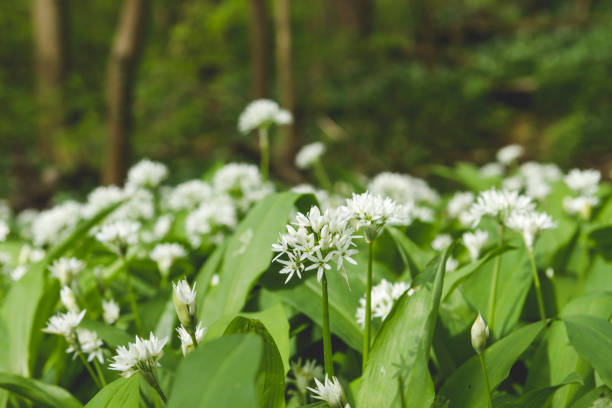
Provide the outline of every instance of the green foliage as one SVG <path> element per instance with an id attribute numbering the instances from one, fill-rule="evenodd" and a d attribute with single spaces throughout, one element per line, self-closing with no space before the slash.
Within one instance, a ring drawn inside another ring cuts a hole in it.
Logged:
<path id="1" fill-rule="evenodd" d="M 114 407 L 137 408 L 140 406 L 140 375 L 134 375 L 128 378 L 120 378 L 109 384 L 97 393 L 85 407 L 88 408 L 109 408 Z"/>
<path id="2" fill-rule="evenodd" d="M 29 400 L 36 404 L 36 406 L 48 408 L 62 407 L 71 408 L 82 408 L 81 403 L 77 400 L 68 392 L 62 388 L 48 384 L 32 379 L 16 375 L 4 373 L 0 373 L 0 387 Z"/>

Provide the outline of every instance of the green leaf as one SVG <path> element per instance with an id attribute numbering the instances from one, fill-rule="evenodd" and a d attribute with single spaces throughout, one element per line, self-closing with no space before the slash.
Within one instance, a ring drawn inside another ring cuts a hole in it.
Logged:
<path id="1" fill-rule="evenodd" d="M 432 172 L 437 175 L 444 178 L 455 181 L 475 191 L 480 191 L 485 190 L 494 186 L 498 180 L 498 178 L 484 178 L 481 174 L 478 168 L 471 163 L 459 162 L 452 168 L 446 166 L 438 165 L 431 166 Z"/>
<path id="2" fill-rule="evenodd" d="M 82 404 L 66 390 L 62 388 L 36 380 L 22 377 L 22 376 L 5 373 L 0 373 L 0 387 L 32 401 L 38 407 L 45 407 L 54 408 L 58 407 L 69 408 L 81 408 Z"/>
<path id="3" fill-rule="evenodd" d="M 588 235 L 589 239 L 593 242 L 598 252 L 608 261 L 612 261 L 612 225 L 606 225 L 593 229 Z"/>
<path id="4" fill-rule="evenodd" d="M 545 406 L 555 391 L 564 386 L 570 384 L 582 384 L 582 379 L 577 373 L 571 373 L 565 380 L 558 384 L 529 391 L 525 393 L 518 398 L 516 398 L 510 401 L 506 401 L 502 398 L 496 398 L 494 401 L 494 408 L 540 408 Z"/>
<path id="5" fill-rule="evenodd" d="M 367 363 L 358 395 L 358 405 L 366 407 L 390 407 L 399 395 L 398 374 L 402 382 L 406 406 L 415 407 L 430 407 L 434 398 L 434 389 L 428 368 L 429 352 L 437 319 L 445 272 L 446 260 L 454 245 L 450 246 L 442 256 L 431 262 L 419 279 L 420 286 L 412 296 L 405 294 L 397 301 L 378 334 L 372 347 L 370 358 Z"/>
<path id="6" fill-rule="evenodd" d="M 97 321 L 85 319 L 79 324 L 79 327 L 94 331 L 97 333 L 101 340 L 103 340 L 109 347 L 114 348 L 121 345 L 126 345 L 133 340 L 133 337 L 129 335 L 119 328 Z"/>
<path id="7" fill-rule="evenodd" d="M 514 331 L 509 335 L 487 348 L 484 353 L 484 357 L 491 386 L 494 390 L 507 376 L 512 366 L 515 362 L 546 326 L 546 321 L 541 321 L 523 327 Z M 474 355 L 456 371 L 445 383 L 439 392 L 450 400 L 449 408 L 464 408 L 483 407 L 487 405 L 487 399 L 478 356 Z"/>
<path id="8" fill-rule="evenodd" d="M 225 336 L 200 345 L 183 359 L 178 368 L 168 404 L 169 408 L 241 407 L 248 408 L 257 406 L 255 381 L 262 355 L 262 341 L 260 337 L 254 334 Z"/>
<path id="9" fill-rule="evenodd" d="M 118 407 L 125 408 L 139 408 L 140 402 L 140 374 L 135 374 L 128 378 L 120 378 L 112 382 L 99 391 L 86 405 L 85 408 L 114 408 Z"/>
<path id="10" fill-rule="evenodd" d="M 285 407 L 285 380 L 284 382 L 285 373 L 280 353 L 271 335 L 261 321 L 254 319 L 250 319 L 238 316 L 229 325 L 223 335 L 254 333 L 258 335 L 263 341 L 262 357 L 257 377 L 257 397 L 260 407 Z"/>
<path id="11" fill-rule="evenodd" d="M 208 258 L 197 274 L 195 281 L 197 287 L 196 300 L 198 315 L 201 316 L 204 309 L 204 304 L 208 290 L 209 290 L 212 277 L 218 270 L 222 263 L 224 254 L 226 247 L 225 242 L 216 248 Z"/>
<path id="12" fill-rule="evenodd" d="M 240 311 L 244 305 L 250 290 L 260 275 L 268 268 L 272 255 L 272 245 L 278 238 L 279 233 L 284 229 L 291 211 L 300 195 L 295 193 L 285 192 L 271 195 L 266 197 L 257 204 L 240 224 L 228 243 L 219 277 L 220 281 L 218 285 L 210 289 L 199 312 L 200 319 L 209 324 L 224 315 L 234 314 Z"/>
<path id="13" fill-rule="evenodd" d="M 405 255 L 406 260 L 411 271 L 412 276 L 415 276 L 423 270 L 429 260 L 433 257 L 434 253 L 433 251 L 422 249 L 417 245 L 400 230 L 394 227 L 387 227 L 386 229 L 396 244 L 400 253 Z"/>
<path id="14" fill-rule="evenodd" d="M 607 386 L 612 388 L 612 324 L 606 319 L 584 315 L 577 315 L 563 318 L 571 345 L 575 348 L 579 355 L 590 363 L 599 374 Z"/>

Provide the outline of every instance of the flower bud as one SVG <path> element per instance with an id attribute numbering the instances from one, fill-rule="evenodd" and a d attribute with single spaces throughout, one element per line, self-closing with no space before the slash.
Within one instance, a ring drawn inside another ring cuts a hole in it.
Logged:
<path id="1" fill-rule="evenodd" d="M 192 290 L 185 279 L 175 284 L 173 282 L 173 301 L 179 320 L 186 328 L 190 328 L 193 326 L 192 321 L 192 317 L 195 317 L 196 312 L 195 299 L 196 297 L 195 284 Z"/>
<path id="2" fill-rule="evenodd" d="M 471 342 L 474 349 L 479 355 L 484 351 L 489 334 L 489 329 L 487 326 L 480 313 L 479 313 L 471 329 Z"/>

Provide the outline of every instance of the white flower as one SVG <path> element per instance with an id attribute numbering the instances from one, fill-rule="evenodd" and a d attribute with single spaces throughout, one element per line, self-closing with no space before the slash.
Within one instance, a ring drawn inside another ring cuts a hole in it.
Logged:
<path id="1" fill-rule="evenodd" d="M 535 205 L 529 197 L 521 195 L 517 191 L 497 190 L 493 188 L 480 193 L 475 203 L 470 208 L 469 213 L 469 217 L 474 227 L 478 224 L 483 216 L 488 215 L 498 219 L 499 222 L 504 222 L 511 212 L 524 212 L 533 210 Z"/>
<path id="2" fill-rule="evenodd" d="M 148 159 L 143 159 L 129 169 L 127 176 L 126 186 L 128 189 L 147 188 L 153 188 L 158 186 L 168 175 L 168 168 L 163 164 L 158 162 L 154 162 Z"/>
<path id="3" fill-rule="evenodd" d="M 35 263 L 40 261 L 44 259 L 45 255 L 45 251 L 43 249 L 32 247 L 28 244 L 24 244 L 20 250 L 18 261 L 19 265 L 25 265 L 31 263 Z"/>
<path id="4" fill-rule="evenodd" d="M 54 261 L 52 265 L 48 266 L 53 275 L 58 279 L 62 285 L 67 285 L 71 283 L 85 267 L 85 263 L 84 262 L 73 257 L 69 258 L 62 257 Z"/>
<path id="5" fill-rule="evenodd" d="M 112 299 L 107 301 L 103 300 L 102 302 L 103 314 L 103 318 L 106 323 L 110 325 L 114 324 L 118 320 L 120 313 L 120 308 L 118 304 Z"/>
<path id="6" fill-rule="evenodd" d="M 65 237 L 72 231 L 80 219 L 81 205 L 73 201 L 67 201 L 52 208 L 41 212 L 33 223 L 32 228 L 33 241 L 36 246 L 43 246 L 48 244 L 52 244 Z"/>
<path id="7" fill-rule="evenodd" d="M 459 267 L 459 262 L 451 256 L 450 255 L 447 259 L 445 266 L 445 272 L 452 272 L 457 269 L 458 265 Z"/>
<path id="8" fill-rule="evenodd" d="M 463 234 L 462 238 L 464 245 L 468 250 L 472 261 L 474 261 L 478 259 L 480 252 L 486 243 L 488 239 L 488 232 L 480 230 L 476 230 L 473 232 L 467 232 Z"/>
<path id="9" fill-rule="evenodd" d="M 273 124 L 284 125 L 292 123 L 292 117 L 289 111 L 281 109 L 277 103 L 271 100 L 265 99 L 259 99 L 251 102 L 244 110 L 239 117 L 238 128 L 241 133 L 246 134 L 258 128 L 266 128 Z"/>
<path id="10" fill-rule="evenodd" d="M 79 313 L 72 311 L 65 313 L 60 313 L 50 317 L 45 328 L 41 331 L 48 333 L 63 336 L 70 342 L 74 335 L 76 327 L 78 326 L 85 314 L 85 309 Z"/>
<path id="11" fill-rule="evenodd" d="M 193 350 L 193 340 L 191 336 L 187 330 L 181 325 L 177 330 L 181 343 L 181 347 L 183 355 L 187 355 L 189 351 Z M 202 326 L 200 321 L 197 325 L 195 332 L 196 342 L 199 344 L 207 331 L 207 328 Z"/>
<path id="12" fill-rule="evenodd" d="M 123 190 L 116 186 L 102 186 L 93 190 L 88 196 L 88 203 L 83 207 L 82 211 L 84 218 L 91 218 L 97 214 L 101 210 L 123 199 L 125 195 Z"/>
<path id="13" fill-rule="evenodd" d="M 504 170 L 503 166 L 499 163 L 495 162 L 484 164 L 479 170 L 480 175 L 485 178 L 494 178 L 503 176 Z"/>
<path id="14" fill-rule="evenodd" d="M 563 206 L 566 212 L 571 215 L 579 214 L 583 219 L 589 219 L 591 214 L 592 208 L 598 204 L 599 202 L 598 198 L 594 197 L 582 196 L 576 197 L 572 197 L 566 196 L 563 201 Z"/>
<path id="15" fill-rule="evenodd" d="M 521 175 L 519 174 L 518 174 L 511 177 L 507 177 L 502 181 L 502 185 L 503 189 L 508 190 L 513 190 L 520 191 L 523 187 L 524 181 Z"/>
<path id="16" fill-rule="evenodd" d="M 522 155 L 524 150 L 522 146 L 516 144 L 512 144 L 504 147 L 499 150 L 496 155 L 497 161 L 505 165 L 509 165 L 517 159 Z"/>
<path id="17" fill-rule="evenodd" d="M 384 321 L 385 319 L 391 311 L 394 303 L 402 294 L 408 290 L 408 296 L 411 296 L 414 292 L 407 283 L 403 282 L 391 283 L 384 279 L 379 284 L 372 287 L 371 296 L 372 317 L 379 318 Z M 356 320 L 363 330 L 365 326 L 366 304 L 365 294 L 360 300 L 360 305 L 356 312 Z"/>
<path id="18" fill-rule="evenodd" d="M 378 234 L 385 224 L 398 225 L 405 224 L 407 220 L 404 217 L 405 213 L 400 205 L 388 197 L 384 198 L 379 195 L 367 192 L 360 194 L 353 194 L 352 198 L 346 200 L 346 207 L 352 219 L 356 222 L 357 228 L 363 228 L 366 235 L 366 240 L 372 241 L 374 237 L 367 236 L 373 233 Z"/>
<path id="19" fill-rule="evenodd" d="M 559 168 L 553 164 L 543 164 L 535 162 L 528 162 L 521 165 L 520 172 L 526 186 L 525 194 L 534 199 L 540 200 L 543 199 L 550 194 L 551 190 L 550 183 L 559 180 L 562 174 Z"/>
<path id="20" fill-rule="evenodd" d="M 554 277 L 554 269 L 552 267 L 548 267 L 545 271 L 545 276 L 546 274 L 547 278 L 552 280 Z"/>
<path id="21" fill-rule="evenodd" d="M 78 342 L 78 346 L 72 343 L 66 352 L 78 352 L 78 348 L 79 346 L 83 353 L 87 354 L 87 361 L 90 362 L 96 359 L 101 363 L 103 363 L 103 350 L 102 348 L 103 344 L 102 340 L 98 337 L 97 333 L 93 331 L 85 329 L 77 329 L 76 331 Z"/>
<path id="22" fill-rule="evenodd" d="M 534 241 L 538 233 L 543 230 L 556 228 L 556 224 L 548 214 L 534 211 L 517 212 L 512 213 L 505 221 L 505 225 L 511 229 L 516 231 L 522 234 L 525 244 L 529 250 L 533 250 Z"/>
<path id="23" fill-rule="evenodd" d="M 191 288 L 186 280 L 182 280 L 177 283 L 173 283 L 173 302 L 178 316 L 181 323 L 186 326 L 191 327 L 192 320 L 196 313 L 196 284 Z"/>
<path id="24" fill-rule="evenodd" d="M 145 373 L 151 373 L 159 365 L 158 361 L 163 356 L 163 348 L 168 339 L 166 338 L 159 339 L 151 332 L 149 340 L 136 336 L 135 343 L 129 343 L 127 347 L 123 346 L 119 346 L 116 351 L 117 353 L 113 358 L 114 361 L 109 365 L 109 369 L 120 371 L 120 375 L 127 378 L 138 372 Z"/>
<path id="25" fill-rule="evenodd" d="M 431 245 L 434 250 L 439 251 L 443 251 L 451 245 L 452 241 L 452 237 L 448 234 L 439 234 L 433 240 Z"/>
<path id="26" fill-rule="evenodd" d="M 274 188 L 272 184 L 263 180 L 257 166 L 249 164 L 239 163 L 229 163 L 217 171 L 213 179 L 213 190 L 216 195 L 227 195 L 234 201 L 237 208 L 244 213 L 255 203 L 273 192 Z"/>
<path id="27" fill-rule="evenodd" d="M 203 203 L 194 211 L 189 214 L 185 221 L 185 228 L 186 234 L 193 248 L 201 245 L 203 236 L 211 236 L 216 233 L 232 230 L 235 228 L 238 222 L 237 218 L 236 209 L 231 199 L 227 196 L 223 195 Z"/>
<path id="28" fill-rule="evenodd" d="M 324 144 L 321 142 L 316 142 L 303 146 L 296 156 L 295 161 L 297 167 L 301 169 L 305 169 L 310 167 L 324 154 L 326 149 Z"/>
<path id="29" fill-rule="evenodd" d="M 565 182 L 569 188 L 581 195 L 587 196 L 591 196 L 597 193 L 601 176 L 600 171 L 591 169 L 587 170 L 572 169 L 564 179 Z"/>
<path id="30" fill-rule="evenodd" d="M 471 342 L 474 349 L 479 355 L 483 351 L 484 351 L 489 334 L 489 329 L 482 317 L 480 313 L 479 313 L 471 329 Z"/>
<path id="31" fill-rule="evenodd" d="M 11 280 L 16 281 L 20 280 L 25 274 L 27 272 L 27 268 L 22 265 L 20 265 L 16 267 L 10 272 L 10 276 Z"/>
<path id="32" fill-rule="evenodd" d="M 469 192 L 457 192 L 451 199 L 448 203 L 447 207 L 447 211 L 449 215 L 453 218 L 457 218 L 463 213 L 467 212 L 474 201 L 475 197 L 473 193 Z"/>
<path id="33" fill-rule="evenodd" d="M 96 239 L 120 254 L 124 254 L 128 246 L 138 244 L 138 233 L 140 229 L 140 224 L 137 222 L 129 220 L 119 220 L 110 223 L 104 224 L 95 235 Z"/>
<path id="34" fill-rule="evenodd" d="M 155 199 L 152 193 L 148 190 L 140 188 L 138 189 L 130 189 L 126 186 L 125 195 L 130 198 L 108 217 L 108 222 L 130 220 L 147 220 L 152 219 L 155 214 Z"/>
<path id="35" fill-rule="evenodd" d="M 0 242 L 5 240 L 8 235 L 10 231 L 9 225 L 4 221 L 2 220 L 0 220 Z"/>
<path id="36" fill-rule="evenodd" d="M 292 380 L 295 384 L 299 392 L 303 395 L 306 393 L 308 385 L 311 383 L 314 378 L 320 379 L 323 378 L 323 368 L 317 364 L 315 360 L 306 360 L 302 366 L 300 358 L 297 362 L 291 362 L 291 370 L 293 374 L 294 380 Z"/>
<path id="37" fill-rule="evenodd" d="M 423 180 L 409 175 L 387 172 L 382 172 L 372 179 L 368 186 L 368 191 L 384 197 L 388 197 L 397 202 L 403 204 L 410 202 L 425 202 L 435 204 L 439 199 L 438 193 L 434 190 Z"/>
<path id="38" fill-rule="evenodd" d="M 80 310 L 75 296 L 73 292 L 69 286 L 63 286 L 60 292 L 60 298 L 62 303 L 67 310 L 73 312 L 79 312 Z"/>
<path id="39" fill-rule="evenodd" d="M 212 195 L 212 189 L 210 185 L 200 180 L 191 180 L 176 186 L 168 197 L 168 204 L 169 208 L 175 211 L 186 210 L 192 210 L 198 207 L 203 202 L 209 199 Z"/>
<path id="40" fill-rule="evenodd" d="M 181 258 L 186 256 L 187 254 L 185 250 L 181 245 L 174 243 L 164 243 L 156 245 L 150 254 L 151 259 L 156 262 L 160 271 L 163 275 L 167 275 L 172 265 L 176 259 Z"/>
<path id="41" fill-rule="evenodd" d="M 18 227 L 21 237 L 29 240 L 33 240 L 33 226 L 35 222 L 39 215 L 39 211 L 29 208 L 31 209 L 26 209 L 20 212 L 17 217 L 17 223 Z"/>
<path id="42" fill-rule="evenodd" d="M 327 374 L 325 374 L 324 384 L 322 383 L 315 377 L 315 381 L 317 388 L 306 388 L 313 393 L 313 397 L 326 402 L 331 408 L 344 408 L 345 400 L 344 394 L 341 386 L 336 376 L 334 376 L 330 382 Z"/>

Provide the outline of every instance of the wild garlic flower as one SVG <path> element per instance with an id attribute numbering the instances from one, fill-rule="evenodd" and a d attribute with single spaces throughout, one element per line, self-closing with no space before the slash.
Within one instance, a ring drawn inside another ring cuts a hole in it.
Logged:
<path id="1" fill-rule="evenodd" d="M 90 330 L 77 328 L 76 331 L 76 342 L 71 343 L 66 351 L 69 353 L 72 352 L 76 354 L 82 352 L 87 355 L 87 361 L 90 362 L 95 359 L 102 363 L 104 362 L 103 353 L 103 343 L 96 332 Z"/>
<path id="2" fill-rule="evenodd" d="M 91 218 L 97 214 L 98 212 L 107 207 L 122 200 L 125 197 L 125 193 L 120 187 L 110 185 L 112 186 L 104 186 L 98 187 L 89 193 L 87 203 L 83 206 L 82 213 L 85 218 Z"/>
<path id="3" fill-rule="evenodd" d="M 334 376 L 331 381 L 326 373 L 324 383 L 322 383 L 315 377 L 316 388 L 312 388 L 308 387 L 307 389 L 313 393 L 314 398 L 324 401 L 332 408 L 344 408 L 346 402 L 343 390 L 336 376 Z"/>
<path id="4" fill-rule="evenodd" d="M 5 241 L 10 231 L 9 225 L 4 221 L 2 220 L 0 220 L 0 242 L 3 241 Z"/>
<path id="5" fill-rule="evenodd" d="M 493 188 L 480 193 L 475 203 L 470 207 L 469 216 L 473 227 L 476 227 L 480 222 L 483 216 L 487 215 L 496 218 L 499 223 L 504 223 L 511 213 L 516 212 L 526 212 L 534 209 L 535 205 L 530 198 L 522 195 L 515 191 L 499 190 Z"/>
<path id="6" fill-rule="evenodd" d="M 497 161 L 505 165 L 509 165 L 518 159 L 522 155 L 524 151 L 523 147 L 517 144 L 512 144 L 506 146 L 502 148 L 497 152 L 496 157 Z"/>
<path id="7" fill-rule="evenodd" d="M 468 250 L 472 261 L 476 261 L 478 258 L 482 249 L 488 241 L 488 232 L 480 230 L 476 230 L 473 232 L 467 232 L 463 234 L 462 239 L 464 245 Z"/>
<path id="8" fill-rule="evenodd" d="M 319 160 L 326 150 L 325 145 L 321 142 L 315 142 L 310 144 L 303 146 L 296 156 L 295 161 L 296 166 L 301 169 L 305 169 L 311 167 L 315 162 Z"/>
<path id="9" fill-rule="evenodd" d="M 274 191 L 273 184 L 264 181 L 257 166 L 243 163 L 229 163 L 216 172 L 213 179 L 213 191 L 215 195 L 226 195 L 230 197 L 240 212 L 246 213 L 250 207 Z"/>
<path id="10" fill-rule="evenodd" d="M 450 255 L 447 259 L 445 266 L 445 272 L 447 273 L 452 272 L 458 268 L 459 264 L 459 263 L 456 259 L 451 256 Z"/>
<path id="11" fill-rule="evenodd" d="M 65 313 L 60 313 L 50 317 L 45 328 L 41 331 L 48 333 L 62 336 L 67 339 L 69 343 L 73 343 L 75 339 L 75 332 L 76 328 L 84 317 L 86 311 L 84 310 L 79 313 L 72 311 Z"/>
<path id="12" fill-rule="evenodd" d="M 106 323 L 110 325 L 114 324 L 118 320 L 120 313 L 120 308 L 118 304 L 112 299 L 108 300 L 109 301 L 103 300 L 102 302 L 103 314 L 103 318 Z"/>
<path id="13" fill-rule="evenodd" d="M 17 228 L 21 237 L 33 241 L 34 236 L 33 231 L 33 226 L 39 215 L 39 212 L 35 209 L 29 208 L 20 212 L 17 216 L 16 223 L 17 221 Z"/>
<path id="14" fill-rule="evenodd" d="M 168 169 L 164 164 L 147 159 L 143 159 L 128 170 L 126 185 L 126 189 L 151 188 L 155 188 L 168 176 Z"/>
<path id="15" fill-rule="evenodd" d="M 95 235 L 96 239 L 107 246 L 120 255 L 125 255 L 129 246 L 134 245 L 138 243 L 138 235 L 140 228 L 140 224 L 137 222 L 129 220 L 120 220 L 102 225 L 98 232 Z"/>
<path id="16" fill-rule="evenodd" d="M 323 368 L 317 364 L 315 360 L 306 360 L 303 365 L 301 358 L 298 358 L 297 362 L 291 361 L 291 369 L 294 379 L 290 379 L 287 381 L 293 382 L 300 394 L 305 395 L 308 387 L 314 379 L 323 379 Z"/>
<path id="17" fill-rule="evenodd" d="M 443 251 L 451 245 L 452 241 L 452 237 L 448 234 L 438 234 L 434 239 L 431 244 L 432 248 L 435 250 L 440 252 Z"/>
<path id="18" fill-rule="evenodd" d="M 447 205 L 446 210 L 449 216 L 453 218 L 457 218 L 461 219 L 462 214 L 466 214 L 473 203 L 475 199 L 474 193 L 469 192 L 456 192 L 453 196 L 449 201 Z"/>
<path id="19" fill-rule="evenodd" d="M 186 280 L 182 280 L 177 283 L 173 283 L 173 302 L 180 321 L 183 325 L 189 328 L 193 327 L 193 320 L 196 314 L 196 283 L 193 287 L 190 287 Z"/>
<path id="20" fill-rule="evenodd" d="M 383 322 L 391 311 L 394 303 L 404 292 L 408 291 L 408 296 L 412 296 L 414 294 L 414 290 L 407 283 L 403 282 L 392 283 L 384 279 L 377 285 L 372 287 L 371 296 L 371 305 L 373 317 L 380 318 Z M 365 295 L 360 299 L 360 304 L 356 312 L 356 319 L 361 328 L 365 329 L 366 311 L 366 298 Z"/>
<path id="21" fill-rule="evenodd" d="M 268 99 L 258 99 L 251 102 L 240 115 L 238 123 L 238 129 L 241 133 L 246 134 L 256 129 L 261 128 L 267 129 L 269 127 L 274 124 L 279 125 L 284 125 L 291 124 L 293 120 L 291 113 L 287 110 L 281 109 L 277 103 Z"/>
<path id="22" fill-rule="evenodd" d="M 79 274 L 85 267 L 85 263 L 84 262 L 73 257 L 69 258 L 61 257 L 63 258 L 56 259 L 49 267 L 49 269 L 53 275 L 55 277 L 59 280 L 61 284 L 65 286 L 70 284 Z"/>
<path id="23" fill-rule="evenodd" d="M 361 194 L 353 194 L 352 198 L 346 200 L 346 207 L 353 221 L 355 222 L 358 229 L 363 229 L 366 241 L 371 243 L 380 232 L 385 225 L 399 225 L 406 224 L 407 222 L 403 208 L 390 198 L 370 193 L 369 191 Z"/>
<path id="24" fill-rule="evenodd" d="M 587 170 L 573 169 L 565 176 L 564 180 L 568 187 L 580 195 L 589 197 L 595 195 L 598 191 L 601 174 L 598 170 L 588 169 Z"/>
<path id="25" fill-rule="evenodd" d="M 72 231 L 80 219 L 81 207 L 79 203 L 72 201 L 68 201 L 41 212 L 33 223 L 32 227 L 33 243 L 37 246 L 41 247 L 47 245 L 52 244 L 65 237 Z"/>
<path id="26" fill-rule="evenodd" d="M 160 271 L 162 275 L 167 276 L 169 272 L 170 268 L 176 259 L 182 258 L 186 256 L 187 254 L 185 250 L 181 245 L 174 243 L 164 243 L 156 245 L 150 254 L 151 259 L 156 262 Z"/>
<path id="27" fill-rule="evenodd" d="M 68 311 L 75 312 L 81 312 L 79 307 L 75 296 L 72 290 L 69 286 L 63 286 L 60 292 L 60 298 L 61 302 Z"/>
<path id="28" fill-rule="evenodd" d="M 214 238 L 215 234 L 222 234 L 230 231 L 234 229 L 238 222 L 238 218 L 236 208 L 233 201 L 227 195 L 221 195 L 211 200 L 204 202 L 195 210 L 188 215 L 185 221 L 185 226 L 186 234 L 193 248 L 199 247 L 202 243 L 205 236 L 208 236 L 213 243 L 217 243 Z"/>
<path id="29" fill-rule="evenodd" d="M 525 211 L 523 212 L 514 212 L 506 219 L 505 224 L 507 227 L 522 234 L 525 244 L 530 251 L 533 251 L 533 247 L 536 236 L 543 230 L 556 228 L 556 224 L 548 214 L 542 212 L 532 211 Z"/>
<path id="30" fill-rule="evenodd" d="M 151 332 L 148 340 L 136 336 L 134 343 L 129 343 L 127 347 L 123 346 L 119 346 L 116 350 L 116 354 L 113 358 L 114 361 L 108 366 L 112 370 L 120 371 L 120 375 L 127 378 L 136 373 L 140 373 L 146 376 L 150 375 L 159 365 L 159 360 L 163 354 L 163 348 L 168 340 L 167 337 L 159 339 Z"/>
<path id="31" fill-rule="evenodd" d="M 484 165 L 479 169 L 479 173 L 482 177 L 487 178 L 494 178 L 501 177 L 504 173 L 504 169 L 503 165 L 497 162 L 492 162 Z"/>
<path id="32" fill-rule="evenodd" d="M 207 183 L 200 180 L 191 180 L 176 186 L 168 197 L 168 207 L 174 211 L 189 210 L 193 210 L 198 207 L 201 203 L 210 199 L 212 195 L 212 187 Z"/>
<path id="33" fill-rule="evenodd" d="M 195 348 L 191 334 L 181 325 L 177 330 L 181 343 L 181 347 L 183 355 L 185 356 Z M 194 332 L 197 344 L 199 344 L 206 333 L 208 329 L 202 325 L 199 321 Z"/>
<path id="34" fill-rule="evenodd" d="M 571 215 L 575 215 L 578 214 L 582 218 L 586 220 L 590 218 L 593 207 L 597 206 L 599 203 L 599 199 L 595 197 L 580 196 L 578 197 L 572 197 L 566 196 L 563 201 L 563 206 L 566 212 Z"/>
<path id="35" fill-rule="evenodd" d="M 348 285 L 348 279 L 344 267 L 344 261 L 354 264 L 357 262 L 351 257 L 358 252 L 354 247 L 354 231 L 349 222 L 350 215 L 345 208 L 328 209 L 322 214 L 317 206 L 313 206 L 306 215 L 298 212 L 294 224 L 295 228 L 291 225 L 287 225 L 287 233 L 281 235 L 278 242 L 274 244 L 272 248 L 277 254 L 273 261 L 283 264 L 280 274 L 287 275 L 286 284 L 296 274 L 300 280 L 303 271 L 317 270 L 317 278 L 320 282 L 325 270 L 331 270 L 331 265 L 335 263 L 336 270 L 342 274 Z"/>
<path id="36" fill-rule="evenodd" d="M 537 200 L 543 199 L 551 193 L 551 183 L 560 179 L 562 175 L 561 170 L 554 164 L 545 164 L 534 162 L 527 162 L 522 164 L 519 171 L 524 181 L 525 187 L 525 194 L 530 197 Z"/>
<path id="37" fill-rule="evenodd" d="M 485 322 L 480 313 L 479 313 L 476 319 L 471 328 L 471 342 L 474 349 L 479 355 L 484 351 L 489 334 L 489 329 Z"/>
<path id="38" fill-rule="evenodd" d="M 129 190 L 126 186 L 126 197 L 130 198 L 113 212 L 109 216 L 106 223 L 117 221 L 130 220 L 136 221 L 141 220 L 149 220 L 153 218 L 155 214 L 155 198 L 151 191 L 141 188 L 133 190 Z"/>
<path id="39" fill-rule="evenodd" d="M 395 201 L 402 204 L 412 202 L 418 203 L 423 202 L 434 204 L 438 202 L 439 198 L 438 193 L 434 190 L 423 180 L 409 175 L 387 172 L 382 172 L 372 179 L 367 188 L 371 193 L 390 198 Z"/>

